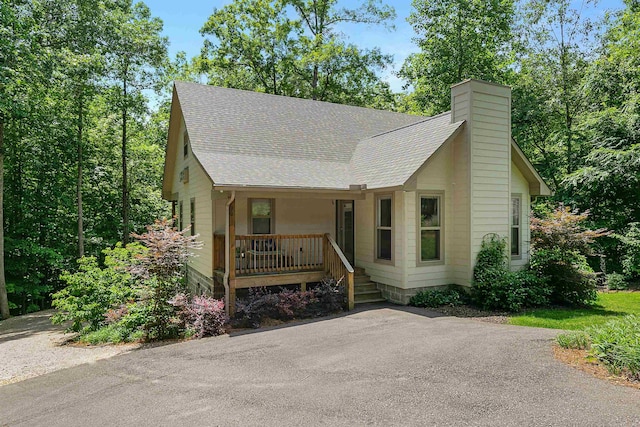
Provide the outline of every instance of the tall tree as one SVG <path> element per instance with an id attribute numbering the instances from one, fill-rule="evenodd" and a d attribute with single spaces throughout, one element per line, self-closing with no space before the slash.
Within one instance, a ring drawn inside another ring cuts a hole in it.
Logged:
<path id="1" fill-rule="evenodd" d="M 504 83 L 509 59 L 509 53 L 514 15 L 513 0 L 413 0 L 414 10 L 408 19 L 417 34 L 415 41 L 420 48 L 420 52 L 410 55 L 406 60 L 398 73 L 414 90 L 408 100 L 415 111 L 433 114 L 448 110 L 450 103 L 450 86 L 467 78 L 475 78 Z"/>
<path id="2" fill-rule="evenodd" d="M 584 108 L 582 83 L 592 50 L 595 25 L 585 16 L 590 2 L 585 2 L 584 7 L 574 8 L 570 0 L 530 0 L 523 7 L 523 19 L 519 32 L 523 37 L 524 52 L 520 55 L 518 77 L 514 83 L 514 92 L 525 94 L 531 102 L 527 105 L 517 105 L 522 98 L 514 98 L 514 136 L 534 158 L 540 159 L 545 177 L 551 179 L 559 191 L 559 183 L 565 175 L 574 171 L 586 153 L 581 143 L 582 139 L 575 131 L 577 118 Z M 533 104 L 537 106 L 533 109 L 529 108 Z"/>
<path id="3" fill-rule="evenodd" d="M 68 99 L 72 101 L 71 108 L 74 118 L 76 154 L 77 158 L 76 183 L 77 227 L 77 237 L 78 257 L 84 256 L 83 184 L 84 144 L 87 108 L 98 87 L 98 81 L 104 70 L 101 48 L 104 40 L 104 17 L 106 13 L 106 6 L 102 1 L 88 0 L 72 0 L 66 7 L 65 43 L 59 51 L 59 60 L 63 65 L 60 78 L 60 83 L 67 91 Z"/>
<path id="4" fill-rule="evenodd" d="M 388 87 L 382 83 L 376 73 L 391 63 L 391 57 L 381 53 L 379 49 L 365 50 L 347 42 L 343 34 L 338 31 L 338 26 L 346 24 L 362 24 L 387 25 L 396 14 L 391 7 L 382 5 L 376 0 L 368 0 L 356 9 L 339 8 L 336 0 L 236 0 L 230 4 L 214 11 L 200 31 L 205 36 L 209 36 L 205 41 L 201 65 L 211 84 L 327 101 L 364 105 L 369 105 L 379 100 L 380 96 L 390 98 Z"/>
<path id="5" fill-rule="evenodd" d="M 5 126 L 8 121 L 18 119 L 22 115 L 25 87 L 28 76 L 33 77 L 30 69 L 35 58 L 37 50 L 35 24 L 32 5 L 28 1 L 18 0 L 12 0 L 0 2 L 0 148 L 0 317 L 4 319 L 10 317 L 6 285 L 4 257 L 5 249 L 4 192 L 5 136 Z"/>
<path id="6" fill-rule="evenodd" d="M 153 87 L 158 81 L 158 70 L 166 60 L 168 39 L 160 35 L 164 24 L 160 19 L 152 17 L 149 8 L 142 3 L 132 5 L 130 0 L 119 0 L 117 6 L 112 12 L 114 36 L 109 43 L 107 57 L 113 80 L 117 81 L 118 87 L 117 101 L 121 116 L 121 157 L 122 179 L 121 187 L 122 227 L 122 239 L 124 243 L 128 242 L 130 230 L 130 194 L 128 170 L 128 157 L 127 148 L 128 142 L 127 125 L 133 100 L 141 95 L 141 91 Z"/>

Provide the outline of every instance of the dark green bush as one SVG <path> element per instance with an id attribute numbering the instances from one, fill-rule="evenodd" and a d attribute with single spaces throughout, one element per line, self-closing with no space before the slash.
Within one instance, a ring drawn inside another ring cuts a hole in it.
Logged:
<path id="1" fill-rule="evenodd" d="M 530 263 L 532 268 L 538 276 L 546 278 L 552 289 L 550 300 L 556 304 L 572 306 L 579 306 L 592 304 L 597 299 L 596 282 L 596 275 L 588 264 L 585 256 L 577 251 L 570 251 L 559 248 L 537 248 L 532 251 Z"/>
<path id="2" fill-rule="evenodd" d="M 459 291 L 453 288 L 443 289 L 425 290 L 419 291 L 416 295 L 412 296 L 409 302 L 410 305 L 418 307 L 432 307 L 432 308 L 444 306 L 458 306 L 464 304 L 466 301 L 466 294 L 463 294 Z"/>
<path id="3" fill-rule="evenodd" d="M 474 304 L 486 310 L 499 310 L 518 311 L 525 307 L 539 306 L 548 304 L 551 290 L 547 282 L 532 271 L 526 270 L 511 272 L 508 267 L 508 259 L 506 253 L 506 241 L 496 235 L 489 235 L 484 240 L 477 257 L 477 261 L 474 270 L 473 282 L 471 290 L 471 299 Z"/>
<path id="4" fill-rule="evenodd" d="M 591 338 L 591 348 L 590 353 L 605 365 L 612 372 L 618 374 L 623 374 L 633 380 L 640 380 L 640 316 L 634 315 L 629 315 L 622 318 L 612 320 L 602 325 L 589 328 L 587 332 Z"/>
<path id="5" fill-rule="evenodd" d="M 607 281 L 607 285 L 610 290 L 627 290 L 629 287 L 624 275 L 617 273 L 611 273 L 606 276 Z"/>

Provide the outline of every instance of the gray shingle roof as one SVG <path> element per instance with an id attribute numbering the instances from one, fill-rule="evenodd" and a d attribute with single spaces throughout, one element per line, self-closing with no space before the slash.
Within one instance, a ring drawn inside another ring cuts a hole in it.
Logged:
<path id="1" fill-rule="evenodd" d="M 368 188 L 401 185 L 447 138 L 460 124 L 451 125 L 449 113 L 429 119 L 423 117 L 364 108 L 176 81 L 175 86 L 189 136 L 192 151 L 216 185 L 346 189 L 352 184 L 367 184 Z"/>

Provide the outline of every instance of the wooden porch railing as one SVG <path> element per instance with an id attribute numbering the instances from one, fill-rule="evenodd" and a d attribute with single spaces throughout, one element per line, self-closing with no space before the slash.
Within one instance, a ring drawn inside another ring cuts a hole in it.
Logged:
<path id="1" fill-rule="evenodd" d="M 342 280 L 347 291 L 348 303 L 348 309 L 351 310 L 354 308 L 354 270 L 353 268 L 331 235 L 327 233 L 324 236 L 324 249 L 323 254 L 324 264 L 324 268 L 328 275 L 337 281 Z"/>
<path id="2" fill-rule="evenodd" d="M 275 234 L 267 235 L 257 235 L 237 235 L 235 259 L 236 271 L 236 276 L 269 273 L 275 274 L 287 272 L 310 271 L 317 271 L 323 269 L 322 247 L 323 243 L 323 234 L 306 234 L 284 235 Z"/>
<path id="3" fill-rule="evenodd" d="M 354 307 L 354 270 L 333 238 L 328 234 L 266 235 L 235 235 L 235 246 L 230 247 L 235 256 L 231 263 L 235 268 L 232 278 L 260 274 L 273 274 L 318 271 L 322 271 L 337 281 L 341 280 L 347 291 L 349 311 Z M 225 269 L 225 234 L 214 234 L 214 252 L 213 256 L 214 270 Z"/>

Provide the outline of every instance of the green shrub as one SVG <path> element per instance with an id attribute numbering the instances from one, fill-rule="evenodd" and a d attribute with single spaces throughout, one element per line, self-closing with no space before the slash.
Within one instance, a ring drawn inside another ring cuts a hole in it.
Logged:
<path id="1" fill-rule="evenodd" d="M 466 295 L 462 295 L 458 290 L 451 288 L 447 289 L 423 290 L 412 296 L 409 302 L 409 305 L 420 307 L 428 307 L 455 306 L 463 305 L 466 301 Z"/>
<path id="2" fill-rule="evenodd" d="M 587 255 L 593 255 L 591 246 L 595 239 L 609 234 L 605 229 L 589 230 L 582 225 L 588 217 L 588 211 L 581 214 L 561 205 L 552 212 L 541 218 L 532 218 L 531 231 L 531 267 L 539 277 L 546 278 L 552 289 L 550 298 L 552 302 L 564 305 L 587 305 L 593 303 L 597 297 L 595 275 L 587 260 Z"/>
<path id="3" fill-rule="evenodd" d="M 607 275 L 607 285 L 610 290 L 627 290 L 629 286 L 626 280 L 624 275 L 615 272 Z"/>
<path id="4" fill-rule="evenodd" d="M 499 310 L 518 311 L 525 307 L 539 306 L 548 304 L 551 290 L 545 279 L 538 276 L 530 270 L 524 270 L 512 272 L 508 269 L 508 259 L 506 255 L 506 240 L 496 235 L 489 235 L 483 240 L 474 270 L 471 298 L 473 303 L 486 310 Z"/>
<path id="5" fill-rule="evenodd" d="M 590 353 L 605 365 L 612 372 L 617 374 L 621 373 L 635 380 L 640 380 L 640 316 L 634 315 L 629 315 L 622 318 L 612 320 L 604 324 L 586 329 L 591 338 L 591 348 Z"/>
<path id="6" fill-rule="evenodd" d="M 586 332 L 582 331 L 573 331 L 561 334 L 556 337 L 556 341 L 559 346 L 566 349 L 574 349 L 585 350 L 590 348 L 590 337 Z"/>
<path id="7" fill-rule="evenodd" d="M 94 345 L 108 343 L 116 344 L 126 342 L 134 342 L 141 341 L 144 337 L 144 330 L 136 330 L 132 331 L 117 325 L 107 325 L 95 331 L 83 335 L 81 341 L 88 344 Z"/>
<path id="8" fill-rule="evenodd" d="M 113 249 L 107 249 L 103 251 L 105 258 L 105 267 L 101 269 L 95 257 L 84 257 L 78 260 L 79 269 L 76 273 L 64 272 L 60 279 L 68 285 L 53 295 L 52 305 L 59 310 L 52 318 L 53 323 L 71 322 L 68 331 L 86 333 L 97 330 L 105 324 L 105 313 L 113 307 L 122 305 L 135 297 L 130 274 L 126 270 L 126 266 L 142 249 L 140 245 L 134 244 L 128 245 L 125 249 L 119 244 Z"/>

